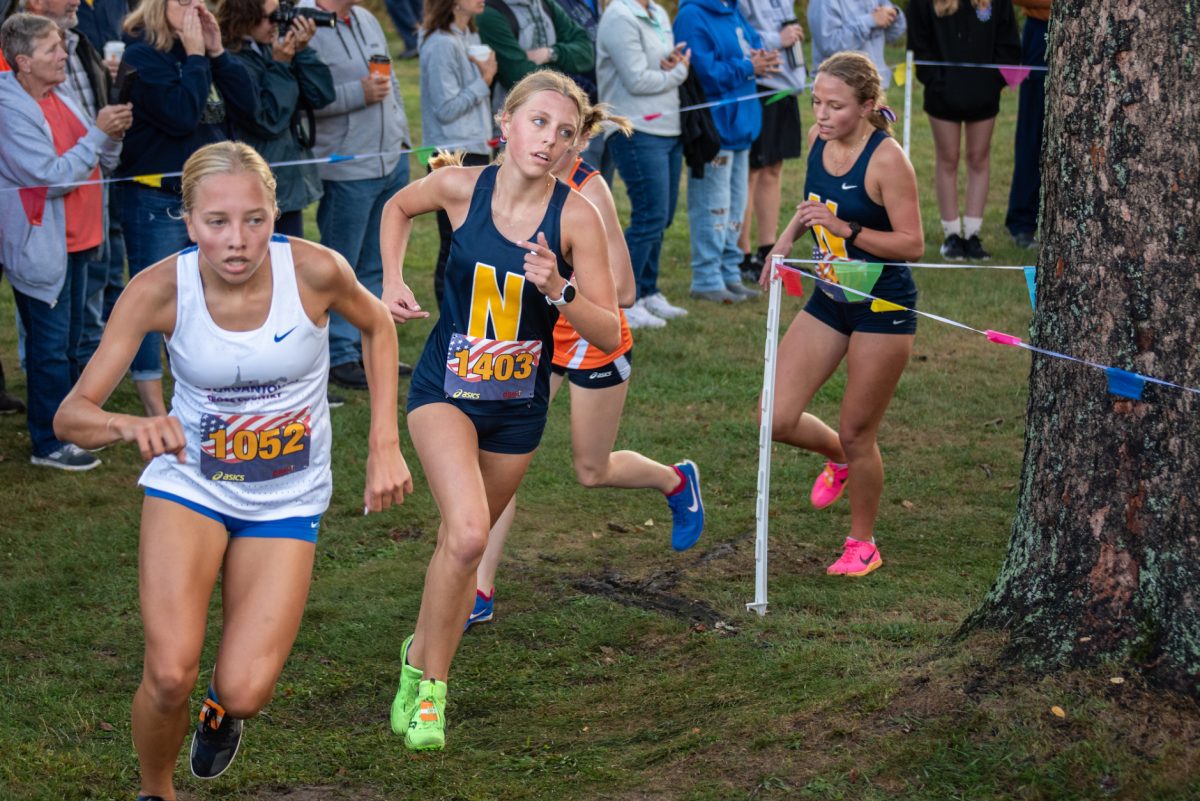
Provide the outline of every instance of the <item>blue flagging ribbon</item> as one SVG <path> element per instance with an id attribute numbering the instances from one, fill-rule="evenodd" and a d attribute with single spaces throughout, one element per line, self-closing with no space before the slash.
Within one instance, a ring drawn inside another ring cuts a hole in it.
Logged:
<path id="1" fill-rule="evenodd" d="M 1108 383 L 1108 391 L 1113 394 L 1135 400 L 1141 400 L 1146 381 L 1142 376 L 1113 367 L 1108 367 L 1105 371 Z"/>

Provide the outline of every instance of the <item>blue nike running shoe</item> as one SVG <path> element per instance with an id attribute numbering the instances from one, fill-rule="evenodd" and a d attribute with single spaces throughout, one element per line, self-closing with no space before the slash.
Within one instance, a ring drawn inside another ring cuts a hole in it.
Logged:
<path id="1" fill-rule="evenodd" d="M 698 540 L 703 532 L 705 516 L 700 488 L 699 468 L 689 459 L 674 465 L 683 476 L 686 483 L 682 490 L 666 497 L 673 518 L 672 535 L 672 547 L 678 551 L 684 551 L 692 547 Z"/>
<path id="2" fill-rule="evenodd" d="M 464 632 L 474 624 L 487 622 L 492 620 L 494 615 L 494 602 L 495 590 L 493 589 L 490 595 L 486 596 L 477 589 L 474 607 L 468 618 L 464 626 Z"/>

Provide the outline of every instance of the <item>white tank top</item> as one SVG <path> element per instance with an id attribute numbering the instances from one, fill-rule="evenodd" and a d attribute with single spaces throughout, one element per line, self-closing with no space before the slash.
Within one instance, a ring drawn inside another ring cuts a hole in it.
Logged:
<path id="1" fill-rule="evenodd" d="M 331 432 L 327 399 L 328 327 L 317 327 L 305 312 L 300 299 L 290 243 L 284 236 L 273 236 L 269 246 L 273 291 L 266 323 L 254 331 L 229 331 L 216 326 L 206 305 L 195 246 L 177 256 L 177 306 L 175 331 L 166 342 L 175 386 L 170 414 L 180 419 L 187 440 L 186 463 L 169 454 L 153 458 L 138 481 L 141 486 L 177 495 L 213 510 L 240 519 L 258 521 L 323 514 L 331 499 Z"/>

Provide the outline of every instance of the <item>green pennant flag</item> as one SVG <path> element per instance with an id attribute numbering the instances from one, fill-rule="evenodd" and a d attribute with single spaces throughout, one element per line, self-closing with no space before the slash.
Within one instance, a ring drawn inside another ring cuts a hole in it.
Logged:
<path id="1" fill-rule="evenodd" d="M 777 92 L 768 98 L 764 103 L 764 105 L 770 105 L 779 101 L 793 94 L 793 90 L 785 89 Z"/>
<path id="2" fill-rule="evenodd" d="M 435 147 L 418 147 L 414 151 L 421 166 L 428 167 L 429 160 L 435 151 Z"/>

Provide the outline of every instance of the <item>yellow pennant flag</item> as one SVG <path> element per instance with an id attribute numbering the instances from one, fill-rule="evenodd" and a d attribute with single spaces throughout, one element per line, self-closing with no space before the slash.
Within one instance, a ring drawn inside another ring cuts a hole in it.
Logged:
<path id="1" fill-rule="evenodd" d="M 135 182 L 155 188 L 161 188 L 162 184 L 163 174 L 152 174 L 150 175 L 146 175 L 136 176 L 131 179 Z"/>
<path id="2" fill-rule="evenodd" d="M 877 312 L 906 311 L 906 307 L 880 299 L 874 299 L 871 304 L 871 312 Z"/>
<path id="3" fill-rule="evenodd" d="M 902 63 L 896 66 L 893 73 L 893 83 L 897 86 L 901 86 L 905 85 L 907 76 L 906 69 L 906 65 Z"/>

